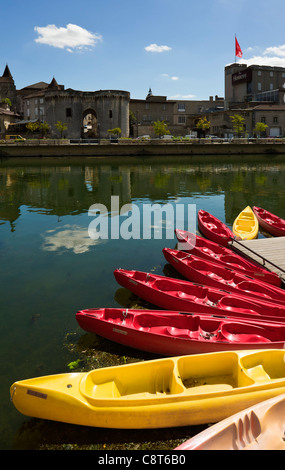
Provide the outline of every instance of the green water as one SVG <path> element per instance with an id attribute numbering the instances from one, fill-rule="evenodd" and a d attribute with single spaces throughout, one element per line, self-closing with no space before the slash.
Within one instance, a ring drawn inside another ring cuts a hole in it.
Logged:
<path id="1" fill-rule="evenodd" d="M 0 368 L 0 449 L 32 449 L 59 446 L 66 448 L 97 446 L 101 448 L 130 448 L 130 441 L 135 449 L 149 446 L 155 448 L 155 442 L 178 438 L 181 442 L 196 431 L 184 428 L 180 430 L 126 431 L 100 430 L 43 421 L 21 416 L 10 401 L 9 388 L 14 381 L 32 377 L 70 371 L 67 364 L 80 358 L 83 368 L 88 369 L 88 351 L 96 349 L 97 367 L 134 360 L 146 360 L 153 356 L 122 347 L 84 332 L 78 326 L 74 316 L 77 310 L 90 307 L 121 307 L 135 300 L 117 285 L 113 275 L 115 268 L 134 269 L 164 274 L 166 264 L 162 252 L 163 246 L 175 247 L 176 239 L 141 239 L 92 240 L 88 234 L 88 227 L 93 218 L 88 215 L 90 205 L 101 203 L 111 210 L 111 196 L 120 196 L 120 207 L 131 202 L 141 208 L 143 204 L 195 204 L 196 210 L 205 209 L 230 226 L 239 212 L 247 205 L 257 205 L 285 218 L 285 158 L 260 157 L 248 158 L 240 157 L 190 158 L 117 159 L 100 161 L 93 159 L 78 161 L 69 160 L 49 163 L 43 160 L 27 165 L 0 161 L 0 312 L 1 317 Z M 109 220 L 117 215 L 109 212 Z"/>

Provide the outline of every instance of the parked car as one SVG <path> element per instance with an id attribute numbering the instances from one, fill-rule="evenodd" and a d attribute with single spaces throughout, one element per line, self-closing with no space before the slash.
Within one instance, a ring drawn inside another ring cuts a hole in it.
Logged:
<path id="1" fill-rule="evenodd" d="M 19 142 L 19 141 L 23 141 L 27 140 L 20 135 L 6 135 L 5 138 L 7 140 L 11 140 Z"/>

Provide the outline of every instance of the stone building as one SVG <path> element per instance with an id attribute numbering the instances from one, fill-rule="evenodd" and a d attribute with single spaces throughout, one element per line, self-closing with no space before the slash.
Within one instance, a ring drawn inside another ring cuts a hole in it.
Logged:
<path id="1" fill-rule="evenodd" d="M 248 103 L 265 102 L 280 103 L 280 91 L 284 91 L 285 85 L 285 68 L 268 66 L 252 65 L 248 67 L 244 64 L 235 63 L 225 67 L 225 97 L 226 109 L 232 108 L 241 104 Z M 281 95 L 281 100 L 284 98 Z"/>
<path id="2" fill-rule="evenodd" d="M 57 81 L 53 78 L 50 84 L 41 83 L 37 90 L 36 86 L 25 88 L 30 92 L 22 95 L 22 108 L 24 120 L 36 120 L 48 122 L 53 136 L 59 135 L 55 125 L 59 121 L 67 126 L 64 136 L 70 139 L 79 139 L 84 137 L 101 138 L 105 138 L 109 136 L 108 130 L 119 127 L 122 132 L 121 137 L 128 137 L 129 133 L 129 104 L 130 96 L 129 92 L 113 90 L 103 90 L 92 92 L 77 91 L 72 89 L 64 89 L 64 85 L 58 85 Z"/>
<path id="3" fill-rule="evenodd" d="M 224 106 L 224 99 L 216 96 L 214 100 L 212 96 L 207 100 L 167 100 L 167 96 L 157 96 L 152 94 L 152 90 L 150 88 L 145 100 L 133 99 L 130 100 L 130 108 L 133 118 L 131 125 L 131 134 L 135 137 L 146 135 L 154 137 L 153 122 L 158 121 L 165 121 L 171 134 L 175 136 L 184 136 L 191 133 L 195 128 L 196 116 L 205 113 L 211 113 L 217 111 L 222 110 Z"/>
<path id="4" fill-rule="evenodd" d="M 0 79 L 0 103 L 2 98 L 9 98 L 12 103 L 12 110 L 18 112 L 21 118 L 18 124 L 18 128 L 25 129 L 26 123 L 30 121 L 47 122 L 53 137 L 60 136 L 55 126 L 58 121 L 60 121 L 67 126 L 64 136 L 71 139 L 79 139 L 86 136 L 96 138 L 106 138 L 110 136 L 108 129 L 120 128 L 122 132 L 121 137 L 129 137 L 129 108 L 130 94 L 128 91 L 112 90 L 102 90 L 91 92 L 86 92 L 67 89 L 62 85 L 58 84 L 54 77 L 50 83 L 40 82 L 26 87 L 20 90 L 16 90 L 13 78 L 7 64 L 3 75 Z"/>
<path id="5" fill-rule="evenodd" d="M 18 109 L 18 103 L 16 87 L 8 65 L 6 65 L 3 75 L 0 78 L 0 103 L 1 103 L 3 99 L 9 98 L 11 102 L 11 111 L 17 111 Z"/>

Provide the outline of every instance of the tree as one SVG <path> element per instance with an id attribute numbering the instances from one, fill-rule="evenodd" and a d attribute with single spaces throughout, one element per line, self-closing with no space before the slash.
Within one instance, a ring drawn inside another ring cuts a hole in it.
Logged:
<path id="1" fill-rule="evenodd" d="M 240 137 L 244 131 L 245 124 L 244 123 L 245 120 L 243 116 L 239 115 L 233 115 L 235 116 L 230 116 L 232 120 L 234 130 L 237 134 L 238 137 Z"/>
<path id="2" fill-rule="evenodd" d="M 39 128 L 39 122 L 37 121 L 35 122 L 28 122 L 30 123 L 26 124 L 26 127 L 28 131 L 28 133 L 35 133 Z"/>
<path id="3" fill-rule="evenodd" d="M 12 105 L 11 100 L 8 98 L 3 98 L 1 101 L 2 104 L 7 104 L 10 108 Z"/>
<path id="4" fill-rule="evenodd" d="M 56 128 L 60 133 L 62 139 L 63 132 L 68 128 L 66 124 L 61 122 L 62 121 L 57 121 L 57 123 L 55 125 Z"/>
<path id="5" fill-rule="evenodd" d="M 153 124 L 154 131 L 156 135 L 160 136 L 165 135 L 169 135 L 170 133 L 170 132 L 166 123 L 164 122 L 166 121 L 155 121 Z"/>
<path id="6" fill-rule="evenodd" d="M 121 128 L 117 127 L 118 128 L 110 129 L 109 128 L 108 133 L 115 135 L 118 137 L 121 133 L 121 131 L 122 133 Z"/>
<path id="7" fill-rule="evenodd" d="M 46 121 L 39 123 L 39 129 L 42 135 L 43 138 L 50 130 L 50 128 Z"/>
<path id="8" fill-rule="evenodd" d="M 259 137 L 263 134 L 265 134 L 266 130 L 267 127 L 269 126 L 264 123 L 260 122 L 256 123 L 256 125 L 254 129 L 254 131 L 258 136 Z"/>
<path id="9" fill-rule="evenodd" d="M 210 120 L 209 122 L 205 116 L 204 118 L 200 118 L 196 126 L 199 130 L 200 131 L 205 135 L 206 131 L 210 129 Z"/>

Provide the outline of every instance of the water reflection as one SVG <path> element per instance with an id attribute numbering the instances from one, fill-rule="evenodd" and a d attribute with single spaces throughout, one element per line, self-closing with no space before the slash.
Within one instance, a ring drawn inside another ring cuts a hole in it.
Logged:
<path id="1" fill-rule="evenodd" d="M 197 197 L 201 194 L 210 196 L 223 194 L 225 198 L 226 218 L 229 222 L 242 208 L 250 203 L 253 195 L 261 198 L 272 197 L 272 188 L 275 188 L 273 201 L 274 206 L 279 205 L 280 199 L 284 197 L 285 192 L 284 183 L 284 169 L 283 164 L 268 164 L 263 163 L 258 165 L 248 164 L 241 165 L 225 164 L 220 165 L 208 164 L 191 165 L 179 164 L 173 165 L 170 159 L 169 164 L 121 165 L 116 164 L 110 165 L 74 166 L 56 167 L 52 166 L 14 167 L 0 168 L 0 221 L 9 222 L 12 231 L 16 230 L 17 222 L 21 216 L 21 206 L 25 205 L 33 212 L 60 217 L 85 213 L 92 204 L 99 203 L 103 204 L 111 211 L 111 195 L 119 196 L 121 206 L 132 201 L 147 200 L 154 202 L 176 201 L 185 197 Z"/>
<path id="2" fill-rule="evenodd" d="M 111 212 L 111 196 L 119 196 L 119 212 L 125 204 L 132 203 L 140 207 L 144 204 L 196 204 L 197 208 L 209 211 L 231 226 L 238 213 L 247 205 L 258 205 L 285 218 L 284 195 L 285 164 L 281 158 L 268 160 L 256 157 L 248 161 L 242 157 L 234 164 L 228 159 L 205 159 L 201 161 L 178 159 L 117 160 L 100 163 L 96 160 L 74 164 L 47 164 L 11 166 L 0 163 L 0 285 L 1 343 L 0 384 L 0 448 L 12 448 L 15 437 L 15 448 L 34 448 L 45 436 L 45 429 L 57 430 L 59 442 L 76 442 L 78 433 L 70 426 L 38 422 L 40 432 L 34 437 L 32 421 L 18 414 L 9 401 L 9 387 L 14 380 L 69 371 L 66 364 L 79 358 L 76 346 L 71 353 L 65 346 L 66 336 L 80 338 L 85 334 L 78 327 L 74 316 L 77 310 L 94 307 L 147 306 L 142 301 L 118 286 L 112 274 L 115 268 L 135 269 L 173 277 L 161 251 L 166 246 L 174 248 L 177 243 L 173 232 L 173 239 L 124 239 L 92 240 L 88 234 L 88 227 L 92 219 L 87 212 L 93 204 L 99 203 L 107 206 L 108 218 L 117 223 L 118 213 Z M 102 341 L 94 345 L 100 366 L 107 365 L 111 355 L 127 355 L 126 351 Z M 106 443 L 121 433 L 105 431 Z M 88 444 L 87 431 L 81 430 L 82 441 Z M 82 355 L 86 346 L 82 338 L 78 343 Z M 26 437 L 22 440 L 16 433 L 24 428 Z M 93 431 L 92 436 L 100 441 L 100 432 Z M 123 434 L 134 436 L 132 432 Z"/>
<path id="3" fill-rule="evenodd" d="M 60 228 L 48 230 L 42 235 L 44 241 L 41 248 L 45 251 L 56 252 L 62 253 L 66 250 L 71 250 L 73 253 L 78 254 L 84 253 L 89 251 L 91 246 L 93 246 L 99 243 L 104 243 L 104 240 L 92 240 L 89 236 L 87 230 L 79 226 L 66 224 Z"/>

